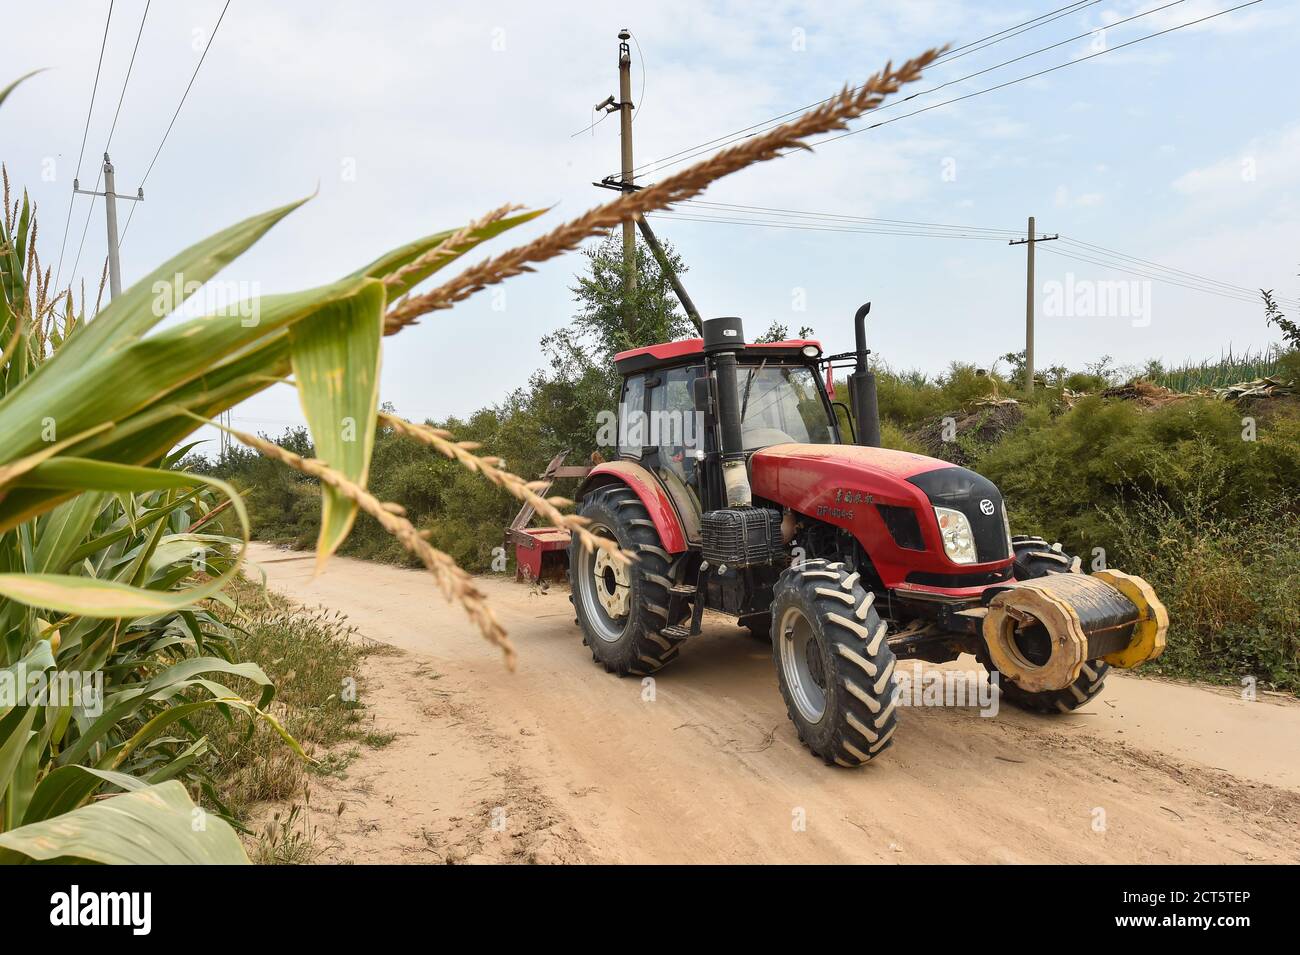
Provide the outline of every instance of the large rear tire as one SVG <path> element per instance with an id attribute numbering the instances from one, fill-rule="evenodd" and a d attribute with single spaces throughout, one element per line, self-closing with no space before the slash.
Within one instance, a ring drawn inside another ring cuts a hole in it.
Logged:
<path id="1" fill-rule="evenodd" d="M 801 742 L 828 763 L 854 768 L 872 760 L 891 745 L 897 722 L 895 684 L 895 656 L 885 640 L 886 626 L 872 605 L 874 596 L 862 586 L 859 573 L 849 571 L 843 564 L 814 560 L 787 568 L 775 585 L 772 612 L 773 653 L 780 689 Z"/>
<path id="2" fill-rule="evenodd" d="M 1100 694 L 1110 666 L 1102 660 L 1091 660 L 1084 664 L 1077 679 L 1069 686 L 1059 690 L 1030 692 L 998 673 L 1002 699 L 1026 710 L 1048 714 L 1068 713 L 1086 704 Z M 1065 553 L 1059 543 L 1049 545 L 1044 538 L 1027 536 L 1013 537 L 1014 573 L 1016 580 L 1027 580 L 1060 573 L 1081 573 L 1081 558 Z M 990 674 L 998 672 L 988 659 L 983 661 Z"/>
<path id="3" fill-rule="evenodd" d="M 619 565 L 602 550 L 587 550 L 575 536 L 568 550 L 573 603 L 585 646 L 590 647 L 594 659 L 612 673 L 643 676 L 656 671 L 676 657 L 682 638 L 662 631 L 679 620 L 669 620 L 669 596 L 674 564 L 644 506 L 633 490 L 621 483 L 598 488 L 585 497 L 579 513 L 590 520 L 589 529 L 596 535 L 616 540 L 621 548 L 636 554 L 640 559 L 630 565 Z"/>

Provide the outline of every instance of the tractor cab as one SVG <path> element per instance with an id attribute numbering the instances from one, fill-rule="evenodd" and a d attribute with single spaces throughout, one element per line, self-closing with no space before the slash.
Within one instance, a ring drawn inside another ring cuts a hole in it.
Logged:
<path id="1" fill-rule="evenodd" d="M 617 458 L 636 463 L 659 478 L 687 525 L 697 530 L 702 513 L 725 505 L 725 491 L 721 479 L 722 450 L 717 435 L 716 360 L 706 353 L 704 339 L 696 338 L 621 352 L 614 358 L 622 380 L 618 414 Z M 735 354 L 735 394 L 731 397 L 739 418 L 741 447 L 746 454 L 783 444 L 840 444 L 841 435 L 833 400 L 826 389 L 821 372 L 822 348 L 815 339 L 749 344 Z"/>

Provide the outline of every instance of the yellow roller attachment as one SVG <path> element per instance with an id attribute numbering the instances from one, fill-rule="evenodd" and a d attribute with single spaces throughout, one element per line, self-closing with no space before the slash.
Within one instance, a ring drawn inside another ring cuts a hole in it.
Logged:
<path id="1" fill-rule="evenodd" d="M 1057 574 L 1020 582 L 1013 587 L 999 593 L 991 600 L 983 624 L 983 636 L 992 663 L 1004 677 L 1030 693 L 1064 688 L 1075 681 L 1087 659 L 1088 638 L 1077 608 L 1099 589 L 1112 593 L 1111 589 L 1085 575 Z"/>
<path id="2" fill-rule="evenodd" d="M 1143 578 L 1112 570 L 1096 571 L 1092 576 L 1114 587 L 1137 607 L 1139 616 L 1131 641 L 1124 649 L 1105 655 L 1102 659 L 1113 666 L 1121 668 L 1133 668 L 1144 662 L 1157 658 L 1164 651 L 1169 620 L 1167 609 L 1156 595 L 1154 590 Z"/>

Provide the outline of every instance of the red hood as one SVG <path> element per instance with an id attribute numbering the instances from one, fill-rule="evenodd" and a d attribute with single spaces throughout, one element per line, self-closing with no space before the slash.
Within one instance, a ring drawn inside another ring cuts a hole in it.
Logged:
<path id="1" fill-rule="evenodd" d="M 971 575 L 1003 573 L 1011 558 L 981 564 L 955 565 L 945 557 L 931 502 L 924 491 L 907 479 L 932 471 L 955 467 L 951 463 L 922 455 L 885 449 L 847 445 L 781 444 L 753 453 L 750 463 L 752 489 L 755 495 L 853 534 L 864 547 L 885 587 L 945 593 L 960 596 L 976 595 L 987 581 L 976 581 Z M 882 508 L 907 509 L 915 516 L 925 549 L 902 548 L 888 528 Z M 932 586 L 923 581 L 939 580 L 948 575 L 965 575 L 972 585 Z M 925 575 L 918 583 L 908 582 L 908 577 L 918 572 Z"/>
<path id="2" fill-rule="evenodd" d="M 793 444 L 776 445 L 756 452 L 751 457 L 751 467 L 756 483 L 762 475 L 766 491 L 755 485 L 754 491 L 762 496 L 784 502 L 782 491 L 787 496 L 804 484 L 800 476 L 812 473 L 875 476 L 903 481 L 918 474 L 953 466 L 948 462 L 918 454 L 888 449 L 853 445 Z M 781 476 L 797 478 L 793 485 L 788 479 L 782 488 Z"/>

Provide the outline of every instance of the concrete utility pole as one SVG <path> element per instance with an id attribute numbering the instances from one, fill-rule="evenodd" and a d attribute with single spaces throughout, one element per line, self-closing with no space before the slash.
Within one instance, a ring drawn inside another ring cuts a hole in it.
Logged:
<path id="1" fill-rule="evenodd" d="M 121 281 L 116 204 L 116 200 L 142 201 L 144 197 L 142 188 L 137 189 L 137 196 L 119 195 L 115 193 L 115 172 L 108 153 L 105 153 L 102 173 L 105 189 L 103 193 L 81 190 L 78 181 L 74 178 L 74 192 L 93 196 L 100 195 L 105 197 L 110 298 L 117 298 L 121 291 Z"/>
<path id="2" fill-rule="evenodd" d="M 633 104 L 631 100 L 629 32 L 626 28 L 619 32 L 620 102 L 611 95 L 594 107 L 594 111 L 610 113 L 616 110 L 620 112 L 621 175 L 617 177 L 610 175 L 592 185 L 625 193 L 635 192 L 640 188 L 633 181 L 632 121 Z M 639 228 L 662 271 L 666 276 L 692 324 L 702 335 L 702 319 L 648 222 L 644 217 L 623 221 L 623 258 L 625 265 L 625 286 L 627 291 L 634 291 L 638 285 L 635 255 L 635 230 Z M 630 332 L 633 324 L 630 313 L 626 320 Z"/>
<path id="3" fill-rule="evenodd" d="M 1036 237 L 1034 216 L 1028 217 L 1027 238 L 1023 240 L 1010 240 L 1009 245 L 1027 244 L 1026 323 L 1025 387 L 1027 392 L 1033 391 L 1034 373 L 1035 271 L 1034 249 L 1036 241 L 1048 241 L 1058 239 L 1059 235 Z"/>
<path id="4" fill-rule="evenodd" d="M 632 192 L 633 180 L 632 114 L 633 110 L 630 73 L 631 57 L 628 42 L 631 33 L 625 28 L 619 32 L 619 91 L 621 162 L 622 183 L 624 192 Z M 635 225 L 630 219 L 622 223 L 623 237 L 623 254 L 627 289 L 630 293 L 636 289 L 637 276 L 635 252 Z"/>

